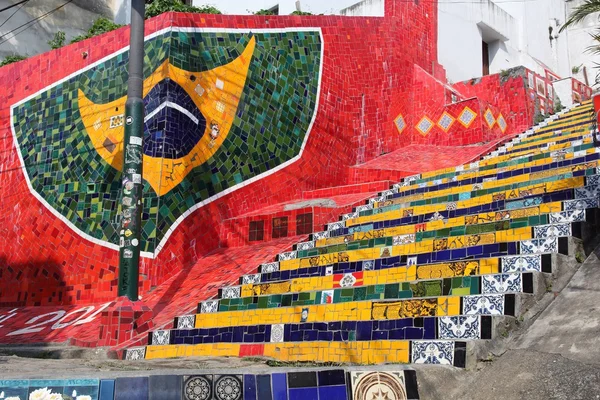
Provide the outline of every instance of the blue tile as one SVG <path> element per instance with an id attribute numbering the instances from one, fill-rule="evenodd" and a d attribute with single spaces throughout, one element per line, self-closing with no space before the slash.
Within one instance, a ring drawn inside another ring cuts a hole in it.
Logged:
<path id="1" fill-rule="evenodd" d="M 29 385 L 29 380 L 0 380 L 0 393 L 3 393 L 5 398 L 8 397 L 18 397 L 24 399 L 26 399 L 28 395 Z"/>
<path id="2" fill-rule="evenodd" d="M 82 386 L 77 384 L 65 386 L 62 393 L 63 395 L 70 396 L 74 399 L 80 396 L 90 396 L 91 400 L 98 400 L 99 396 L 99 391 L 98 382 L 93 386 Z M 79 383 L 72 381 L 68 383 Z"/>
<path id="3" fill-rule="evenodd" d="M 317 387 L 311 387 L 309 388 L 289 388 L 289 400 L 319 400 Z"/>
<path id="4" fill-rule="evenodd" d="M 114 395 L 115 381 L 113 380 L 102 380 L 100 383 L 99 400 L 112 400 L 114 399 Z"/>
<path id="5" fill-rule="evenodd" d="M 182 376 L 167 375 L 165 376 L 149 376 L 149 400 L 180 400 L 182 391 Z"/>
<path id="6" fill-rule="evenodd" d="M 347 400 L 348 396 L 347 397 L 347 392 L 346 385 L 338 385 L 334 386 L 327 386 L 318 388 L 319 400 Z"/>
<path id="7" fill-rule="evenodd" d="M 346 381 L 345 376 L 345 370 L 325 370 L 318 372 L 318 382 L 319 386 L 328 386 L 341 385 L 345 385 Z"/>
<path id="8" fill-rule="evenodd" d="M 115 393 L 114 400 L 149 400 L 148 393 L 149 382 L 148 377 L 137 377 L 133 378 L 117 378 L 115 384 Z"/>
<path id="9" fill-rule="evenodd" d="M 273 397 L 271 386 L 271 375 L 267 374 L 265 375 L 259 375 L 256 377 L 257 381 L 257 386 L 258 400 L 267 399 L 272 399 Z"/>
<path id="10" fill-rule="evenodd" d="M 273 373 L 272 376 L 272 388 L 273 400 L 288 400 L 287 385 L 287 375 L 284 373 Z"/>
<path id="11" fill-rule="evenodd" d="M 246 374 L 245 376 L 244 374 L 244 400 L 257 400 L 257 396 L 256 379 L 255 375 Z M 266 399 L 270 400 L 270 397 Z"/>

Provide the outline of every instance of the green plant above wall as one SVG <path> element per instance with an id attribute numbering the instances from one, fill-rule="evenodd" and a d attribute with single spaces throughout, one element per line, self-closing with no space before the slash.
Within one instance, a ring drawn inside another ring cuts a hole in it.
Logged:
<path id="1" fill-rule="evenodd" d="M 222 14 L 220 10 L 212 6 L 202 6 L 198 7 L 185 4 L 180 0 L 155 0 L 151 3 L 146 5 L 145 16 L 148 18 L 154 17 L 166 12 L 180 12 L 193 13 L 216 14 Z"/>
<path id="2" fill-rule="evenodd" d="M 9 56 L 5 58 L 1 63 L 0 61 L 0 67 L 13 63 L 20 61 L 25 60 L 27 57 L 19 55 L 12 55 L 14 56 Z"/>
<path id="3" fill-rule="evenodd" d="M 93 25 L 86 33 L 78 36 L 72 39 L 70 43 L 75 43 L 101 34 L 115 30 L 123 26 L 115 23 L 105 17 L 101 17 L 94 21 Z"/>

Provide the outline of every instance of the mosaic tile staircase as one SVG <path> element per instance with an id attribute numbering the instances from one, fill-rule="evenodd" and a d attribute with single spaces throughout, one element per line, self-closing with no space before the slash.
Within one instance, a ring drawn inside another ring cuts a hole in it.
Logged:
<path id="1" fill-rule="evenodd" d="M 545 274 L 550 273 L 559 254 L 568 255 L 574 238 L 582 238 L 585 220 L 595 220 L 600 190 L 600 154 L 594 146 L 590 132 L 589 104 L 565 110 L 507 142 L 475 162 L 409 177 L 327 226 L 327 230 L 313 233 L 310 241 L 296 244 L 294 250 L 279 254 L 277 261 L 261 264 L 256 273 L 242 276 L 238 285 L 220 288 L 219 298 L 200 302 L 196 314 L 176 317 L 175 329 L 150 332 L 148 346 L 126 349 L 126 359 L 202 356 L 264 356 L 286 361 L 310 361 L 370 364 L 378 363 L 444 364 L 465 367 L 468 344 L 495 337 L 497 324 L 520 315 L 523 303 L 534 301 L 544 289 Z"/>

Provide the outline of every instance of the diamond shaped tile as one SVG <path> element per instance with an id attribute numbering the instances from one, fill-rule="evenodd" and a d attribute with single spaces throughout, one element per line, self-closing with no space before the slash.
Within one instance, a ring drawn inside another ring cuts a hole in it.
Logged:
<path id="1" fill-rule="evenodd" d="M 484 115 L 486 122 L 490 129 L 493 127 L 496 121 L 490 109 L 487 109 Z"/>
<path id="2" fill-rule="evenodd" d="M 394 121 L 394 122 L 399 133 L 402 133 L 404 130 L 406 126 L 406 124 L 402 115 L 400 114 Z"/>
<path id="3" fill-rule="evenodd" d="M 434 125 L 434 123 L 427 117 L 425 115 L 417 125 L 416 128 L 421 134 L 421 135 L 425 136 L 430 132 Z"/>
<path id="4" fill-rule="evenodd" d="M 455 121 L 455 118 L 451 116 L 448 112 L 444 112 L 438 121 L 437 125 L 443 130 L 447 133 L 448 131 Z"/>
<path id="5" fill-rule="evenodd" d="M 458 120 L 464 127 L 469 128 L 474 121 L 477 115 L 473 110 L 468 107 L 465 107 L 461 113 L 458 118 Z"/>

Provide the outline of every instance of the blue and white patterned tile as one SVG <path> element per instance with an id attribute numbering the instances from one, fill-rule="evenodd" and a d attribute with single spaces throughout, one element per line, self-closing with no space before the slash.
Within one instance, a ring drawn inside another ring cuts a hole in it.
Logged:
<path id="1" fill-rule="evenodd" d="M 387 200 L 388 198 L 394 194 L 395 193 L 391 190 L 386 190 L 381 192 L 381 197 L 382 197 Z"/>
<path id="2" fill-rule="evenodd" d="M 134 348 L 130 348 L 126 349 L 125 355 L 125 359 L 128 360 L 137 360 L 144 359 L 145 355 L 146 347 L 138 347 Z"/>
<path id="3" fill-rule="evenodd" d="M 535 226 L 534 229 L 534 238 L 545 238 L 560 237 L 571 236 L 572 232 L 571 227 L 571 223 L 557 223 L 559 224 L 554 224 Z"/>
<path id="4" fill-rule="evenodd" d="M 600 175 L 591 175 L 586 177 L 586 183 L 589 185 L 599 185 L 600 183 Z"/>
<path id="5" fill-rule="evenodd" d="M 430 364 L 453 365 L 454 361 L 454 355 L 455 343 L 452 341 L 412 341 L 411 362 L 417 364 Z"/>
<path id="6" fill-rule="evenodd" d="M 588 198 L 586 199 L 568 200 L 564 202 L 564 210 L 566 211 L 581 210 L 591 208 L 598 208 L 598 198 Z"/>
<path id="7" fill-rule="evenodd" d="M 463 297 L 463 310 L 462 314 L 467 315 L 504 315 L 504 296 L 500 294 L 493 294 L 491 295 L 475 295 Z"/>
<path id="8" fill-rule="evenodd" d="M 295 259 L 297 258 L 297 252 L 295 251 L 290 251 L 288 252 L 280 253 L 278 257 L 279 261 L 283 261 Z"/>
<path id="9" fill-rule="evenodd" d="M 254 274 L 242 275 L 242 284 L 246 285 L 249 284 L 256 284 L 261 282 L 261 273 L 258 273 Z"/>
<path id="10" fill-rule="evenodd" d="M 271 327 L 270 342 L 273 343 L 282 343 L 284 340 L 284 324 L 272 324 Z"/>
<path id="11" fill-rule="evenodd" d="M 541 272 L 542 267 L 541 264 L 541 255 L 519 255 L 515 256 L 506 256 L 501 258 L 502 270 L 503 273 L 526 272 Z"/>
<path id="12" fill-rule="evenodd" d="M 260 272 L 264 274 L 269 273 L 276 272 L 280 270 L 279 262 L 272 262 L 270 263 L 265 263 L 260 265 Z"/>
<path id="13" fill-rule="evenodd" d="M 482 294 L 493 294 L 511 292 L 522 292 L 522 275 L 519 273 L 514 273 L 510 274 L 504 274 L 482 275 Z"/>
<path id="14" fill-rule="evenodd" d="M 551 253 L 558 253 L 558 238 L 542 238 L 538 239 L 525 240 L 520 242 L 520 250 L 521 254 L 528 254 Z"/>
<path id="15" fill-rule="evenodd" d="M 439 339 L 450 339 L 454 340 L 463 339 L 477 339 L 481 338 L 481 330 L 480 317 L 475 315 L 471 316 L 460 316 L 442 317 L 438 318 L 438 333 Z"/>
<path id="16" fill-rule="evenodd" d="M 177 319 L 177 329 L 193 329 L 195 326 L 195 315 L 186 315 L 184 316 L 179 316 Z"/>
<path id="17" fill-rule="evenodd" d="M 365 271 L 369 271 L 374 269 L 375 262 L 372 260 L 364 260 L 362 264 L 362 270 Z"/>
<path id="18" fill-rule="evenodd" d="M 385 197 L 381 196 L 377 196 L 369 199 L 369 204 L 373 205 L 385 201 Z"/>
<path id="19" fill-rule="evenodd" d="M 329 232 L 327 231 L 323 231 L 321 232 L 315 232 L 314 231 L 313 236 L 315 240 L 325 239 L 329 237 Z"/>
<path id="20" fill-rule="evenodd" d="M 549 214 L 549 223 L 557 223 L 576 222 L 585 221 L 586 210 L 573 210 L 571 211 L 563 211 Z"/>
<path id="21" fill-rule="evenodd" d="M 575 188 L 575 199 L 597 198 L 599 194 L 599 189 L 598 185 L 590 185 L 583 187 Z"/>
<path id="22" fill-rule="evenodd" d="M 342 221 L 337 221 L 339 222 L 328 223 L 327 225 L 327 229 L 328 231 L 332 231 L 339 230 L 345 228 L 345 223 Z"/>
<path id="23" fill-rule="evenodd" d="M 207 313 L 214 313 L 218 312 L 219 306 L 219 301 L 217 300 L 209 300 L 207 301 L 201 302 L 201 308 L 200 312 L 204 314 Z"/>
<path id="24" fill-rule="evenodd" d="M 222 287 L 221 290 L 221 298 L 224 299 L 231 299 L 240 298 L 241 296 L 241 286 L 228 286 L 226 287 Z"/>
<path id="25" fill-rule="evenodd" d="M 357 211 L 354 212 L 345 214 L 342 215 L 342 220 L 345 221 L 352 219 L 357 218 L 360 216 L 360 213 Z"/>
<path id="26" fill-rule="evenodd" d="M 170 344 L 170 330 L 158 330 L 152 332 L 152 345 L 166 345 Z"/>
<path id="27" fill-rule="evenodd" d="M 315 241 L 308 241 L 306 242 L 302 242 L 297 244 L 297 250 L 301 251 L 302 250 L 309 250 L 315 248 Z"/>

